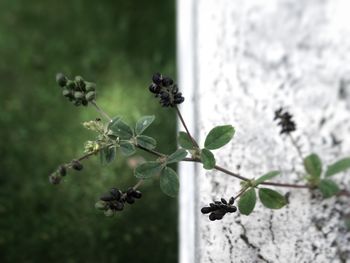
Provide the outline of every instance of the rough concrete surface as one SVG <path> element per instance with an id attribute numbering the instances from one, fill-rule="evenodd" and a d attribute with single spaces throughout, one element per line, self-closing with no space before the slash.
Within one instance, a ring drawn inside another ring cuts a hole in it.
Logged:
<path id="1" fill-rule="evenodd" d="M 304 155 L 314 152 L 320 155 L 325 165 L 341 157 L 350 156 L 350 2 L 345 0 L 199 0 L 195 2 L 196 15 L 193 24 L 196 30 L 195 51 L 196 76 L 195 103 L 197 110 L 195 125 L 199 128 L 197 136 L 203 146 L 206 133 L 215 125 L 232 124 L 237 128 L 234 140 L 222 149 L 214 151 L 218 164 L 237 172 L 246 177 L 253 178 L 271 170 L 281 170 L 283 174 L 274 180 L 279 182 L 300 183 L 304 175 L 300 158 L 288 138 L 279 134 L 279 129 L 273 119 L 274 111 L 282 105 L 292 113 L 297 124 L 297 130 L 294 135 Z M 195 186 L 197 193 L 195 222 L 196 226 L 196 262 L 319 262 L 350 262 L 350 233 L 345 228 L 343 216 L 350 213 L 350 199 L 345 197 L 322 200 L 317 192 L 311 193 L 307 190 L 277 188 L 282 193 L 289 193 L 290 205 L 280 210 L 270 210 L 263 207 L 259 201 L 252 215 L 229 214 L 221 221 L 210 222 L 207 216 L 200 214 L 200 208 L 213 200 L 234 195 L 239 191 L 239 181 L 223 173 L 198 169 Z M 350 188 L 350 172 L 335 175 L 334 179 L 344 188 Z"/>

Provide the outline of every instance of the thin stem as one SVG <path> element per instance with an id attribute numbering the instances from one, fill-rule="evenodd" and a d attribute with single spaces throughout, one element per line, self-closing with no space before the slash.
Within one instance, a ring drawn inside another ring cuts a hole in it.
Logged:
<path id="1" fill-rule="evenodd" d="M 140 179 L 133 187 L 134 191 L 135 190 L 143 184 L 144 180 L 142 179 Z"/>
<path id="2" fill-rule="evenodd" d="M 249 187 L 246 187 L 242 189 L 241 190 L 234 198 L 236 201 L 237 199 L 237 198 L 241 196 L 248 188 Z"/>
<path id="3" fill-rule="evenodd" d="M 191 135 L 183 118 L 180 111 L 176 105 L 175 104 L 175 108 L 178 116 L 179 117 L 182 124 L 186 131 L 186 132 L 192 143 L 195 148 L 199 148 L 198 144 L 197 143 Z"/>
<path id="4" fill-rule="evenodd" d="M 297 151 L 298 155 L 302 162 L 303 164 L 304 160 L 303 156 L 301 150 L 301 149 L 295 140 L 293 136 L 289 133 L 288 132 L 288 136 L 290 139 L 292 144 Z"/>
<path id="5" fill-rule="evenodd" d="M 96 109 L 106 120 L 111 121 L 112 119 L 109 115 L 100 108 L 95 101 L 92 101 L 91 103 Z"/>

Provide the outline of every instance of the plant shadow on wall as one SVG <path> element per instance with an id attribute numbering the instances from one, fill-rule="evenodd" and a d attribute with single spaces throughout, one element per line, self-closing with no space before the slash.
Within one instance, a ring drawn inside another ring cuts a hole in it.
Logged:
<path id="1" fill-rule="evenodd" d="M 183 103 L 185 99 L 172 79 L 157 73 L 153 75 L 149 91 L 159 99 L 162 107 L 169 107 L 175 110 L 186 132 L 179 132 L 178 143 L 180 147 L 172 153 L 163 153 L 155 151 L 157 139 L 144 134 L 155 118 L 154 116 L 145 116 L 138 120 L 135 125 L 130 126 L 119 117 L 111 117 L 96 104 L 96 85 L 78 76 L 71 80 L 61 73 L 56 75 L 56 81 L 61 88 L 63 96 L 77 106 L 86 106 L 91 105 L 101 114 L 101 118 L 83 124 L 86 128 L 96 133 L 96 139 L 85 143 L 85 155 L 59 166 L 57 170 L 50 175 L 50 183 L 59 184 L 67 175 L 67 170 L 74 169 L 79 171 L 83 169 L 82 161 L 90 157 L 98 154 L 102 164 L 110 163 L 115 159 L 117 152 L 126 157 L 132 156 L 137 150 L 146 152 L 155 159 L 148 161 L 141 160 L 135 165 L 134 174 L 136 178 L 136 184 L 123 191 L 114 186 L 96 202 L 96 208 L 103 211 L 106 216 L 113 216 L 123 210 L 125 206 L 133 204 L 143 196 L 139 189 L 144 182 L 150 178 L 159 177 L 160 188 L 167 196 L 176 197 L 179 187 L 178 175 L 171 166 L 175 163 L 183 161 L 203 164 L 203 169 L 212 170 L 217 170 L 241 180 L 241 190 L 234 196 L 215 201 L 201 209 L 202 214 L 208 214 L 211 221 L 220 220 L 228 213 L 235 213 L 237 208 L 234 204 L 238 199 L 238 209 L 241 214 L 250 215 L 254 210 L 257 200 L 257 194 L 263 206 L 269 209 L 280 209 L 288 204 L 287 197 L 272 188 L 306 189 L 315 192 L 320 192 L 324 198 L 343 195 L 350 197 L 349 189 L 341 189 L 331 177 L 350 168 L 350 158 L 343 158 L 328 165 L 326 171 L 322 170 L 323 165 L 321 159 L 315 152 L 304 157 L 297 143 L 292 134 L 296 129 L 296 125 L 291 114 L 282 108 L 275 111 L 275 118 L 281 128 L 280 134 L 288 137 L 294 146 L 305 168 L 305 184 L 279 183 L 270 180 L 279 175 L 280 171 L 270 171 L 257 178 L 248 178 L 217 165 L 213 150 L 218 150 L 230 142 L 235 133 L 235 128 L 230 125 L 223 125 L 215 127 L 207 134 L 203 147 L 192 137 L 177 105 Z M 348 219 L 344 218 L 348 225 Z"/>

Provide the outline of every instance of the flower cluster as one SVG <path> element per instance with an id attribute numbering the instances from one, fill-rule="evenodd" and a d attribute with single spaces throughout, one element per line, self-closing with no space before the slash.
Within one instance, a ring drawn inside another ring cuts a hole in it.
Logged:
<path id="1" fill-rule="evenodd" d="M 288 112 L 283 110 L 283 108 L 279 108 L 281 109 L 276 110 L 274 120 L 278 120 L 278 124 L 281 128 L 281 134 L 288 134 L 296 130 L 296 125 L 294 121 L 292 120 L 293 116 Z"/>
<path id="2" fill-rule="evenodd" d="M 63 96 L 68 98 L 75 106 L 81 106 L 79 105 L 87 106 L 89 102 L 95 100 L 96 94 L 95 87 L 96 89 L 96 84 L 94 83 L 85 81 L 81 76 L 76 76 L 74 80 L 69 80 L 66 76 L 59 72 L 56 76 L 56 81 L 58 84 L 62 89 L 62 94 Z"/>
<path id="3" fill-rule="evenodd" d="M 221 201 L 214 201 L 214 203 L 210 203 L 208 207 L 204 207 L 200 210 L 203 214 L 207 214 L 210 213 L 209 218 L 211 221 L 220 220 L 224 217 L 226 213 L 232 213 L 237 211 L 237 207 L 233 206 L 234 200 L 235 201 L 234 197 L 231 197 L 228 202 L 223 198 L 221 198 Z"/>
<path id="4" fill-rule="evenodd" d="M 130 187 L 126 192 L 124 192 L 116 188 L 112 188 L 109 192 L 109 193 L 104 195 L 100 197 L 100 199 L 95 205 L 96 209 L 103 210 L 106 216 L 110 216 L 114 215 L 117 211 L 122 211 L 124 208 L 125 203 L 131 204 L 135 203 L 135 199 L 139 199 L 142 197 L 142 193 L 140 191 L 133 189 L 135 188 Z"/>
<path id="5" fill-rule="evenodd" d="M 159 73 L 155 73 L 152 78 L 152 83 L 149 87 L 150 92 L 154 93 L 155 97 L 159 97 L 160 99 L 160 104 L 164 107 L 173 107 L 177 104 L 180 104 L 184 102 L 184 96 L 183 98 L 181 91 L 180 93 L 176 84 L 175 85 L 171 78 L 164 76 L 163 75 Z"/>

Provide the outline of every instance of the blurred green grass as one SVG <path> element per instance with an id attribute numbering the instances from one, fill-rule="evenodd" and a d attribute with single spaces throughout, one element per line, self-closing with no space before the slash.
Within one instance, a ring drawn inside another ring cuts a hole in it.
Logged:
<path id="1" fill-rule="evenodd" d="M 61 163 L 81 155 L 83 151 L 83 143 L 96 135 L 82 128 L 81 122 L 98 117 L 97 113 L 91 108 L 74 107 L 63 97 L 54 80 L 56 72 L 60 71 L 72 77 L 79 75 L 98 84 L 98 102 L 109 114 L 121 116 L 131 125 L 142 115 L 156 114 L 155 124 L 145 133 L 157 138 L 160 151 L 169 152 L 175 149 L 175 114 L 170 110 L 161 108 L 147 90 L 152 73 L 158 70 L 173 76 L 175 72 L 175 19 L 174 0 L 124 1 L 54 1 L 36 0 L 32 1 L 4 0 L 0 2 L 0 114 L 1 134 L 0 147 L 1 151 L 0 200 L 0 262 L 177 262 L 177 201 L 167 197 L 160 192 L 157 180 L 149 182 L 142 189 L 145 197 L 115 218 L 107 218 L 93 208 L 100 194 L 114 186 L 124 189 L 135 183 L 132 172 L 126 163 L 126 159 L 121 157 L 111 166 L 101 168 L 97 157 L 85 162 L 84 172 L 70 173 L 65 182 L 57 187 L 48 184 L 48 175 Z"/>

